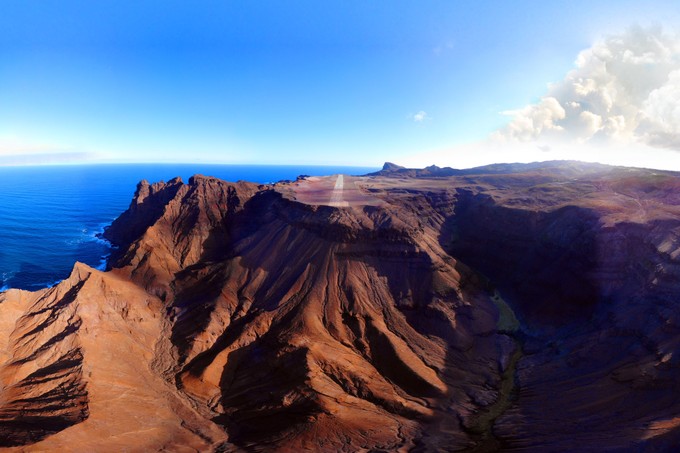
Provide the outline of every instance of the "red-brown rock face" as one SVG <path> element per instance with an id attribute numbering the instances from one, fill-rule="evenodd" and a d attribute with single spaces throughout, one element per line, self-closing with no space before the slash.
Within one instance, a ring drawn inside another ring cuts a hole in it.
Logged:
<path id="1" fill-rule="evenodd" d="M 499 381 L 497 349 L 501 339 L 495 332 L 495 309 L 488 294 L 475 286 L 461 288 L 461 280 L 473 275 L 440 248 L 437 225 L 444 218 L 437 215 L 433 224 L 423 222 L 414 211 L 400 207 L 341 209 L 296 203 L 269 189 L 255 193 L 251 185 L 233 185 L 196 176 L 189 185 L 180 188 L 161 216 L 140 239 L 126 246 L 114 272 L 129 275 L 139 284 L 166 299 L 173 326 L 172 337 L 178 359 L 173 373 L 179 389 L 228 432 L 230 441 L 242 447 L 297 449 L 323 442 L 323 448 L 352 450 L 358 447 L 391 449 L 415 444 L 425 425 L 449 425 L 445 431 L 437 427 L 437 440 L 464 447 L 472 445 L 460 422 L 476 407 L 475 398 L 493 401 L 494 391 L 483 386 Z"/>
<path id="2" fill-rule="evenodd" d="M 680 178 L 674 174 L 575 164 L 553 164 L 542 167 L 494 167 L 478 171 L 406 171 L 393 165 L 374 177 L 334 179 L 313 178 L 275 186 L 229 183 L 206 177 L 139 185 L 131 206 L 105 234 L 118 247 L 105 274 L 78 264 L 71 277 L 55 287 L 35 293 L 10 290 L 0 296 L 1 363 L 0 442 L 6 446 L 40 450 L 323 450 L 493 451 L 499 448 L 555 451 L 611 448 L 665 450 L 680 439 L 677 397 L 680 317 L 675 300 L 680 289 Z"/>

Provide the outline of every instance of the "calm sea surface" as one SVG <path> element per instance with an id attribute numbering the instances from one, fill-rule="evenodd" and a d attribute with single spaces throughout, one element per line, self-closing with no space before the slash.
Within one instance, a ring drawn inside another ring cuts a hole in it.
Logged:
<path id="1" fill-rule="evenodd" d="M 231 181 L 244 180 L 261 183 L 275 182 L 284 179 L 295 179 L 298 175 L 363 174 L 377 170 L 377 168 L 302 166 L 182 165 L 91 165 L 67 166 L 0 167 L 0 290 L 15 288 L 34 290 L 50 286 L 67 277 L 76 260 L 95 267 L 104 268 L 110 245 L 96 236 L 128 207 L 138 182 L 143 179 L 153 182 L 180 176 L 186 182 L 190 176 L 198 173 Z"/>

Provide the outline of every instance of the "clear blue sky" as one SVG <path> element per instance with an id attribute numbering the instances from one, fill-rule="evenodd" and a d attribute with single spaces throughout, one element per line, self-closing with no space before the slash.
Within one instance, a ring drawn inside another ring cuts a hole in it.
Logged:
<path id="1" fill-rule="evenodd" d="M 286 1 L 102 1 L 0 0 L 0 156 L 33 154 L 39 160 L 54 153 L 54 160 L 145 161 L 377 165 L 427 151 L 481 140 L 510 121 L 499 113 L 536 102 L 545 94 L 548 83 L 562 80 L 581 51 L 605 34 L 619 32 L 634 23 L 680 24 L 677 2 L 601 1 Z"/>

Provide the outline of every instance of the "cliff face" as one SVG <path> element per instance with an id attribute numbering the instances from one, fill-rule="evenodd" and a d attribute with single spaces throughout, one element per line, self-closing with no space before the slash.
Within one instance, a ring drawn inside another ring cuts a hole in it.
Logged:
<path id="1" fill-rule="evenodd" d="M 515 405 L 496 421 L 495 432 L 511 447 L 557 451 L 570 450 L 581 444 L 580 450 L 600 451 L 609 447 L 648 451 L 667 451 L 680 442 L 679 418 L 680 401 L 675 390 L 680 383 L 678 355 L 680 343 L 680 313 L 677 300 L 680 281 L 678 221 L 669 219 L 667 213 L 648 211 L 649 219 L 643 222 L 622 222 L 607 226 L 607 217 L 591 207 L 564 207 L 548 212 L 516 211 L 496 204 L 488 198 L 466 195 L 459 200 L 459 214 L 450 221 L 455 240 L 449 243 L 448 250 L 488 276 L 512 303 L 517 315 L 522 321 L 524 356 L 518 367 L 518 397 Z"/>
<path id="2" fill-rule="evenodd" d="M 0 313 L 4 355 L 0 371 L 3 386 L 0 413 L 0 441 L 3 446 L 23 446 L 20 450 L 67 451 L 181 450 L 187 444 L 203 450 L 225 439 L 224 432 L 195 412 L 162 377 L 163 363 L 171 348 L 167 340 L 169 325 L 164 319 L 161 301 L 126 280 L 77 264 L 70 277 L 55 287 L 34 293 L 12 290 L 0 295 Z"/>
<path id="3" fill-rule="evenodd" d="M 495 332 L 494 306 L 488 294 L 474 286 L 464 290 L 460 282 L 474 275 L 444 252 L 438 241 L 438 224 L 444 217 L 433 215 L 433 224 L 424 223 L 415 212 L 403 207 L 342 210 L 293 202 L 272 189 L 253 193 L 252 185 L 233 185 L 197 176 L 168 202 L 162 216 L 113 263 L 115 273 L 128 275 L 138 284 L 165 299 L 172 325 L 172 339 L 178 358 L 171 373 L 180 390 L 229 433 L 230 442 L 242 446 L 297 449 L 323 442 L 323 448 L 352 450 L 360 446 L 390 449 L 414 444 L 424 425 L 444 419 L 454 429 L 437 435 L 453 445 L 471 446 L 458 421 L 477 407 L 473 397 L 492 402 L 495 392 L 484 385 L 499 380 L 497 349 L 502 340 Z M 172 184 L 158 192 L 176 190 Z M 122 240 L 109 232 L 113 241 Z"/>
<path id="4" fill-rule="evenodd" d="M 476 450 L 535 448 L 665 448 L 680 439 L 677 398 L 680 321 L 675 296 L 680 288 L 680 178 L 674 174 L 555 162 L 547 166 L 497 168 L 453 176 L 417 172 L 404 180 L 404 170 L 393 165 L 383 171 L 401 174 L 331 180 L 316 178 L 271 186 L 227 182 L 201 176 L 151 185 L 141 182 L 129 208 L 105 233 L 117 247 L 105 274 L 78 263 L 71 277 L 53 288 L 33 293 L 12 290 L 0 295 L 0 329 L 6 342 L 0 370 L 3 386 L 0 408 L 0 443 L 44 450 L 137 448 L 141 450 L 196 449 L 297 451 L 303 448 L 352 451 L 363 449 Z"/>

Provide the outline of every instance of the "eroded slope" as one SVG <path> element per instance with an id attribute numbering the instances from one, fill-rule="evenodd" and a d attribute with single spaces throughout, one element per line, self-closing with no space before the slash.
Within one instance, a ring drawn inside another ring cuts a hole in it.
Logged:
<path id="1" fill-rule="evenodd" d="M 439 224 L 445 217 L 435 212 L 425 221 L 408 206 L 362 206 L 345 209 L 303 204 L 286 199 L 275 190 L 263 190 L 248 198 L 241 198 L 206 230 L 207 210 L 234 187 L 208 178 L 194 177 L 186 190 L 215 196 L 193 204 L 180 188 L 177 197 L 184 197 L 179 212 L 169 202 L 164 213 L 140 239 L 122 247 L 129 251 L 123 255 L 115 272 L 128 274 L 142 285 L 165 296 L 173 316 L 173 342 L 177 349 L 176 383 L 181 390 L 203 408 L 203 413 L 225 427 L 232 443 L 253 448 L 279 447 L 291 450 L 324 442 L 324 449 L 389 448 L 413 446 L 431 423 L 444 426 L 432 440 L 463 448 L 474 445 L 460 421 L 494 399 L 494 388 L 500 380 L 499 344 L 505 340 L 495 330 L 497 311 L 486 288 L 470 283 L 477 276 L 445 253 L 439 243 Z M 180 263 L 193 249 L 188 241 L 200 246 L 218 234 L 231 238 L 226 248 L 212 247 L 210 255 L 173 274 L 153 262 Z M 183 233 L 156 236 L 160 228 Z"/>
<path id="2" fill-rule="evenodd" d="M 200 450 L 385 450 L 446 451 L 630 449 L 665 451 L 680 440 L 677 397 L 680 318 L 676 300 L 680 284 L 680 179 L 671 173 L 557 162 L 544 165 L 507 165 L 469 171 L 429 168 L 421 172 L 388 165 L 378 176 L 305 180 L 271 186 L 226 182 L 202 176 L 156 184 L 140 183 L 130 207 L 105 234 L 118 247 L 105 274 L 77 264 L 71 277 L 54 288 L 34 293 L 11 291 L 0 295 L 0 329 L 2 334 L 0 428 L 2 444 L 37 450 Z"/>

